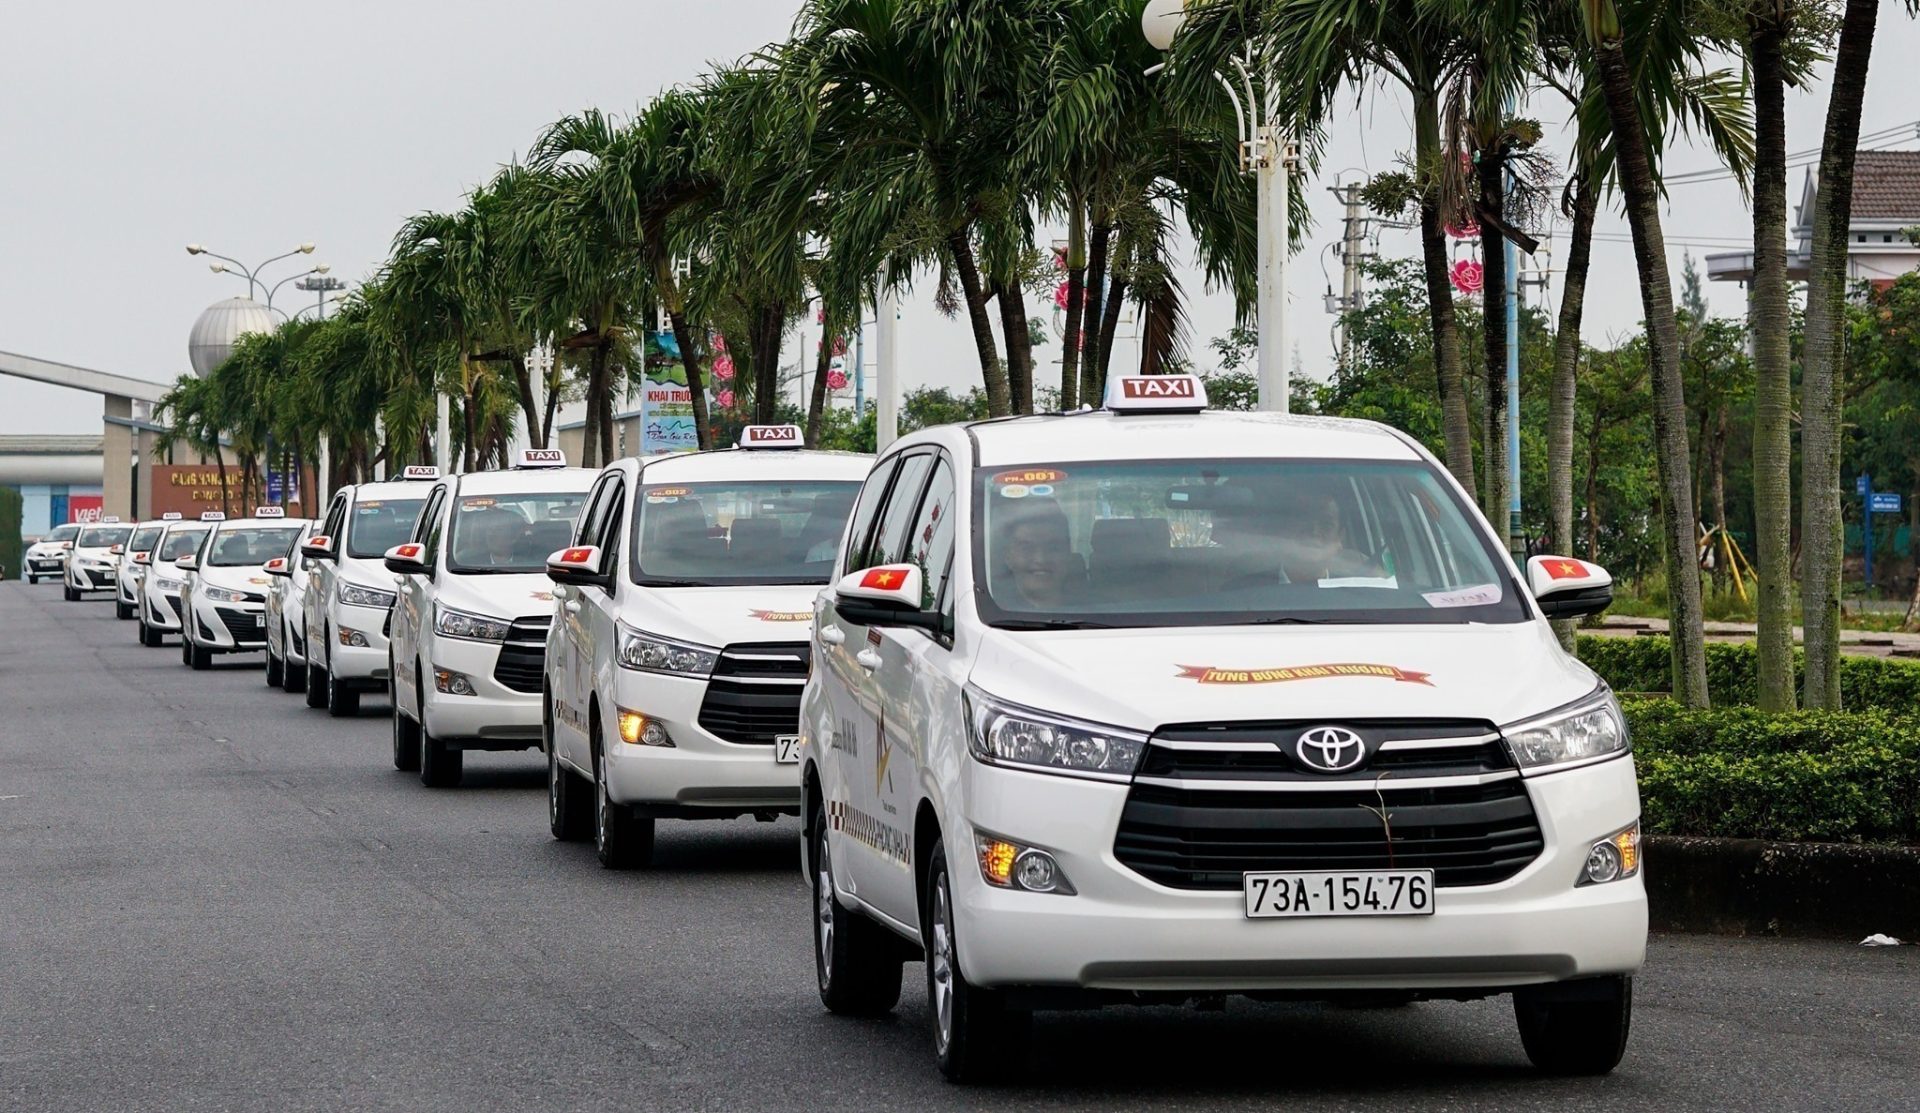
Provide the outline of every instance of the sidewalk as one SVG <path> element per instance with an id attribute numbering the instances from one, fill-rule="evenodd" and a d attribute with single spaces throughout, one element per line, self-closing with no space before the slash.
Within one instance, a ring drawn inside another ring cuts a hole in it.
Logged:
<path id="1" fill-rule="evenodd" d="M 1842 652 L 1847 654 L 1920 660 L 1920 633 L 1890 633 L 1844 630 L 1841 634 Z M 1669 621 L 1665 618 L 1605 616 L 1597 626 L 1580 628 L 1583 634 L 1624 637 L 1664 635 L 1668 632 Z M 1752 623 L 1710 621 L 1703 624 L 1709 642 L 1751 641 L 1756 636 L 1756 628 Z M 1792 634 L 1797 645 L 1803 640 L 1803 630 L 1796 626 Z"/>

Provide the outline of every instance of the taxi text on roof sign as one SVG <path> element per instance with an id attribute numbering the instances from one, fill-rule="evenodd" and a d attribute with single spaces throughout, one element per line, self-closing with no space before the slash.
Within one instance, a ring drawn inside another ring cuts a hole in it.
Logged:
<path id="1" fill-rule="evenodd" d="M 800 448 L 804 442 L 804 434 L 798 425 L 749 425 L 743 429 L 739 442 L 740 448 Z"/>
<path id="2" fill-rule="evenodd" d="M 552 448 L 528 448 L 520 450 L 518 468 L 560 468 L 566 466 L 566 459 L 563 450 Z"/>
<path id="3" fill-rule="evenodd" d="M 222 522 L 226 520 L 226 516 L 224 512 L 218 511 L 203 511 L 200 516 L 200 521 L 217 522 Z"/>
<path id="4" fill-rule="evenodd" d="M 165 512 L 160 518 L 164 521 L 175 521 L 182 520 L 183 516 L 179 511 Z"/>
<path id="5" fill-rule="evenodd" d="M 431 480 L 440 478 L 440 469 L 433 465 L 407 465 L 403 469 L 401 478 L 407 480 Z"/>
<path id="6" fill-rule="evenodd" d="M 1208 403 L 1205 386 L 1196 375 L 1155 375 L 1151 376 L 1122 376 L 1109 379 L 1105 406 L 1115 412 L 1194 412 L 1205 409 Z"/>
<path id="7" fill-rule="evenodd" d="M 110 515 L 101 517 L 100 524 L 119 524 L 121 520 L 118 516 L 113 516 Z"/>
<path id="8" fill-rule="evenodd" d="M 254 517 L 263 519 L 270 518 L 285 518 L 285 507 L 277 506 L 261 506 L 254 509 Z"/>

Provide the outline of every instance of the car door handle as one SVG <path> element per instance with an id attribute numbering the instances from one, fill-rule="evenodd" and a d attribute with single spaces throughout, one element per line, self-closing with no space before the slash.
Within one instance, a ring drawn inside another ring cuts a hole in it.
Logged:
<path id="1" fill-rule="evenodd" d="M 569 614 L 578 615 L 582 609 L 582 605 L 580 601 L 576 599 L 566 601 L 564 605 L 565 611 Z"/>
<path id="2" fill-rule="evenodd" d="M 836 646 L 844 644 L 846 637 L 845 632 L 835 625 L 828 624 L 821 627 L 819 634 L 820 639 L 824 644 Z"/>
<path id="3" fill-rule="evenodd" d="M 855 654 L 855 661 L 869 672 L 879 668 L 882 662 L 880 655 L 874 649 L 866 648 Z"/>

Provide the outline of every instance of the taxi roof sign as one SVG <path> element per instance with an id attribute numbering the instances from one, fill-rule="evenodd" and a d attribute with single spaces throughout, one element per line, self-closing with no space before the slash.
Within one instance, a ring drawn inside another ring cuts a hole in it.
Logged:
<path id="1" fill-rule="evenodd" d="M 171 511 L 161 514 L 161 520 L 166 521 L 178 521 L 183 519 L 183 515 L 179 512 L 175 511 Z"/>
<path id="2" fill-rule="evenodd" d="M 738 444 L 742 449 L 793 449 L 803 447 L 804 435 L 800 427 L 794 424 L 779 425 L 748 425 L 742 431 Z"/>
<path id="3" fill-rule="evenodd" d="M 561 468 L 568 465 L 563 451 L 556 448 L 525 448 L 520 451 L 517 469 Z"/>
<path id="4" fill-rule="evenodd" d="M 1197 376 L 1186 374 L 1117 376 L 1108 380 L 1105 407 L 1112 412 L 1172 412 L 1193 413 L 1206 409 L 1208 401 L 1205 385 Z"/>
<path id="5" fill-rule="evenodd" d="M 199 515 L 199 520 L 207 522 L 222 522 L 226 520 L 226 514 L 221 511 L 204 511 Z"/>
<path id="6" fill-rule="evenodd" d="M 271 518 L 285 518 L 285 508 L 281 506 L 261 506 L 255 508 L 253 515 L 256 518 L 266 519 Z"/>
<path id="7" fill-rule="evenodd" d="M 118 524 L 122 523 L 120 517 L 112 515 L 104 515 L 99 520 L 99 524 L 107 525 Z"/>
<path id="8" fill-rule="evenodd" d="M 402 470 L 400 478 L 404 480 L 435 480 L 440 478 L 440 469 L 434 465 L 407 465 Z"/>

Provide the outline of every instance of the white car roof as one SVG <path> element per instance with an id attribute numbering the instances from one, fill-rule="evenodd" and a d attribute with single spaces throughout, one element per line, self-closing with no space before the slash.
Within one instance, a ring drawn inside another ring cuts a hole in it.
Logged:
<path id="1" fill-rule="evenodd" d="M 297 527 L 310 525 L 313 520 L 302 518 L 231 518 L 224 521 L 196 523 L 215 527 L 222 530 L 244 527 Z"/>
<path id="2" fill-rule="evenodd" d="M 411 498 L 426 499 L 438 479 L 414 479 L 384 481 L 364 483 L 341 488 L 350 490 L 352 501 L 357 502 L 364 498 L 392 499 L 399 498 Z"/>
<path id="3" fill-rule="evenodd" d="M 454 477 L 457 481 L 456 492 L 462 495 L 479 495 L 533 492 L 586 492 L 600 473 L 592 469 L 566 467 L 500 470 L 469 473 Z"/>
<path id="4" fill-rule="evenodd" d="M 872 469 L 873 457 L 864 454 L 800 449 L 729 449 L 706 452 L 658 456 L 641 461 L 641 479 L 646 484 L 677 482 L 707 482 L 741 480 L 834 480 L 863 481 Z"/>
<path id="5" fill-rule="evenodd" d="M 1074 414 L 1036 416 L 976 423 L 966 427 L 977 445 L 977 463 L 982 467 L 1081 460 L 1176 459 L 1187 457 L 1418 460 L 1424 456 L 1407 438 L 1389 427 L 1372 421 L 1259 412 L 1209 411 L 1198 413 L 1119 413 L 1088 411 Z"/>

